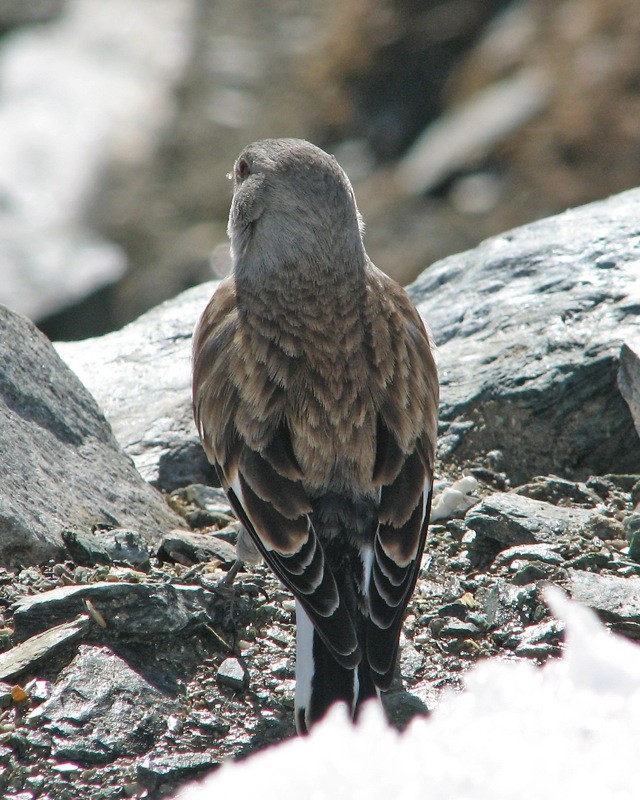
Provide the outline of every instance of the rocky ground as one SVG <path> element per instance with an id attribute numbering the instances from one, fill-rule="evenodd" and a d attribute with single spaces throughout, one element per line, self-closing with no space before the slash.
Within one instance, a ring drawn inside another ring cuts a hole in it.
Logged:
<path id="1" fill-rule="evenodd" d="M 221 584 L 233 559 L 231 513 L 220 491 L 193 484 L 167 497 L 196 531 L 169 533 L 154 553 L 133 532 L 94 532 L 67 538 L 68 558 L 57 563 L 1 572 L 0 596 L 3 652 L 0 656 L 0 785 L 6 799 L 160 797 L 230 757 L 242 757 L 293 734 L 294 632 L 293 600 L 263 566 L 239 574 L 234 592 Z M 397 726 L 434 707 L 444 686 L 458 686 L 462 673 L 481 657 L 524 658 L 540 663 L 560 652 L 563 630 L 541 599 L 541 589 L 549 580 L 598 610 L 614 629 L 640 639 L 640 513 L 632 511 L 640 501 L 640 475 L 595 476 L 582 484 L 548 476 L 511 489 L 506 476 L 488 466 L 469 468 L 478 485 L 450 517 L 433 523 L 418 584 L 406 617 L 398 677 L 385 705 Z"/>
<path id="2" fill-rule="evenodd" d="M 192 327 L 214 285 L 191 289 L 107 337 L 54 347 L 23 318 L 3 309 L 0 322 L 7 358 L 0 361 L 0 732 L 0 792 L 9 800 L 171 796 L 181 784 L 231 757 L 238 758 L 293 735 L 294 627 L 292 599 L 263 566 L 240 573 L 232 589 L 224 581 L 233 562 L 236 525 L 222 491 L 211 487 L 189 412 L 189 346 Z M 397 680 L 385 703 L 397 727 L 437 706 L 444 687 L 459 687 L 464 672 L 480 658 L 526 659 L 539 664 L 561 652 L 563 630 L 542 601 L 541 588 L 550 581 L 597 611 L 613 630 L 640 639 L 640 338 L 638 284 L 640 191 L 634 191 L 506 234 L 428 268 L 409 290 L 438 342 L 442 393 L 437 494 L 420 579 L 407 611 Z"/>

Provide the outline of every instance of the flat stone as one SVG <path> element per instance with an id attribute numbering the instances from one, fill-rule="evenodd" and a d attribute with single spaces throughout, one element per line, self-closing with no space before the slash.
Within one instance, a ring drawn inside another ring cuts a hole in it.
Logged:
<path id="1" fill-rule="evenodd" d="M 572 568 L 569 572 L 569 591 L 572 598 L 579 601 L 598 612 L 604 620 L 614 623 L 640 623 L 640 577 L 621 577 L 576 570 Z"/>
<path id="2" fill-rule="evenodd" d="M 148 568 L 150 564 L 150 555 L 148 546 L 141 535 L 135 531 L 124 529 L 102 530 L 98 529 L 94 532 L 85 532 L 66 530 L 62 531 L 62 539 L 71 557 L 76 564 L 87 566 L 121 564 L 137 567 Z"/>
<path id="3" fill-rule="evenodd" d="M 248 673 L 243 663 L 238 658 L 230 657 L 224 660 L 219 667 L 216 674 L 216 679 L 219 685 L 226 686 L 238 691 L 243 691 L 247 688 L 249 679 Z"/>
<path id="4" fill-rule="evenodd" d="M 561 565 L 565 563 L 565 559 L 557 552 L 553 549 L 553 545 L 545 544 L 530 544 L 513 546 L 501 551 L 495 558 L 494 565 L 498 567 L 506 565 L 515 560 L 521 560 L 537 561 L 553 565 Z"/>
<path id="5" fill-rule="evenodd" d="M 445 624 L 440 627 L 438 634 L 439 637 L 446 637 L 460 639 L 472 638 L 481 635 L 480 629 L 474 624 L 470 622 L 464 622 L 454 618 L 445 621 Z"/>
<path id="6" fill-rule="evenodd" d="M 0 654 L 0 680 L 12 679 L 24 672 L 31 670 L 35 665 L 64 646 L 78 639 L 89 630 L 91 623 L 90 615 L 84 614 L 74 620 L 51 628 L 24 641 L 7 651 Z"/>
<path id="7" fill-rule="evenodd" d="M 45 726 L 52 741 L 52 755 L 59 760 L 66 759 L 84 765 L 107 763 L 117 758 L 146 752 L 166 729 L 168 716 L 177 711 L 177 704 L 164 696 L 121 658 L 105 647 L 93 647 L 82 645 L 75 659 L 59 676 L 50 698 L 29 715 L 31 724 Z"/>
<path id="8" fill-rule="evenodd" d="M 158 549 L 157 556 L 161 561 L 173 561 L 188 566 L 198 563 L 213 561 L 219 561 L 225 564 L 233 564 L 237 559 L 235 547 L 223 539 L 218 537 L 214 534 L 207 534 L 193 533 L 181 530 L 174 530 L 164 536 Z"/>
<path id="9" fill-rule="evenodd" d="M 137 779 L 144 784 L 154 786 L 161 781 L 176 780 L 184 780 L 195 778 L 207 771 L 212 770 L 220 764 L 219 759 L 215 757 L 213 753 L 178 753 L 144 759 L 136 766 Z"/>
<path id="10" fill-rule="evenodd" d="M 511 582 L 516 586 L 525 586 L 547 578 L 548 574 L 544 568 L 534 563 L 530 563 L 520 566 L 511 579 Z"/>
<path id="11" fill-rule="evenodd" d="M 61 533 L 64 528 L 90 529 L 94 523 L 135 528 L 149 541 L 157 541 L 162 534 L 177 525 L 180 519 L 168 507 L 160 494 L 144 482 L 115 440 L 108 424 L 90 394 L 60 358 L 48 340 L 25 318 L 0 306 L 0 338 L 3 355 L 0 359 L 0 451 L 3 455 L 0 465 L 0 565 L 9 566 L 41 563 L 52 558 L 61 558 L 64 552 Z"/>
<path id="12" fill-rule="evenodd" d="M 520 494 L 534 499 L 556 504 L 567 504 L 572 503 L 592 506 L 598 503 L 600 499 L 597 494 L 587 487 L 584 483 L 571 481 L 552 475 L 550 476 L 538 476 L 532 481 L 513 490 L 515 494 Z"/>
<path id="13" fill-rule="evenodd" d="M 556 506 L 513 493 L 497 493 L 488 497 L 469 511 L 465 519 L 467 525 L 479 535 L 492 539 L 507 547 L 554 542 L 563 534 L 581 529 L 588 521 L 592 512 L 579 508 L 568 508 Z"/>
<path id="14" fill-rule="evenodd" d="M 63 587 L 22 598 L 14 605 L 14 621 L 16 637 L 23 638 L 68 618 L 87 611 L 87 601 L 91 604 L 91 612 L 100 620 L 99 624 L 112 634 L 136 637 L 178 634 L 209 620 L 209 611 L 216 601 L 214 595 L 200 587 L 169 584 L 153 584 L 100 582 L 93 584 Z"/>
<path id="15" fill-rule="evenodd" d="M 408 290 L 431 329 L 439 349 L 441 392 L 439 456 L 467 462 L 499 448 L 505 458 L 502 468 L 516 484 L 526 482 L 536 475 L 556 474 L 570 478 L 613 472 L 636 472 L 640 463 L 640 445 L 631 412 L 617 385 L 623 343 L 637 340 L 640 333 L 640 242 L 637 222 L 640 215 L 640 190 L 635 190 L 515 229 L 490 239 L 470 251 L 444 259 L 425 271 Z"/>

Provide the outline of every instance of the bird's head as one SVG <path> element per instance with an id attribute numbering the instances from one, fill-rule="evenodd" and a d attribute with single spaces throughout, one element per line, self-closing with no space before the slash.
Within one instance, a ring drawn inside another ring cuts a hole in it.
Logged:
<path id="1" fill-rule="evenodd" d="M 249 145 L 236 160 L 233 172 L 233 196 L 228 226 L 235 269 L 256 271 L 292 268 L 303 260 L 321 266 L 324 262 L 362 260 L 364 256 L 361 222 L 350 181 L 334 157 L 306 141 L 296 139 L 264 139 Z"/>

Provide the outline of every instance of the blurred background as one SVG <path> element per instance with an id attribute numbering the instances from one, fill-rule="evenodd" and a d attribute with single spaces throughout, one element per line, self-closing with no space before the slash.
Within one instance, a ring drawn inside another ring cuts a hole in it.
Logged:
<path id="1" fill-rule="evenodd" d="M 30 316 L 53 339 L 83 338 L 118 328 L 156 303 L 228 269 L 225 228 L 230 196 L 227 174 L 243 145 L 266 136 L 303 136 L 335 154 L 352 179 L 367 226 L 366 247 L 377 265 L 405 285 L 433 261 L 515 226 L 640 184 L 640 3 L 636 0 L 134 0 L 0 0 L 0 301 Z"/>

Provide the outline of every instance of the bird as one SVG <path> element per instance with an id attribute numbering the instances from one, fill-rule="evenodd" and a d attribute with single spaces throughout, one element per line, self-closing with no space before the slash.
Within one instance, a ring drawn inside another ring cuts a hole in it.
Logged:
<path id="1" fill-rule="evenodd" d="M 430 333 L 405 290 L 372 263 L 363 245 L 364 228 L 351 183 L 335 158 L 306 140 L 285 138 L 256 140 L 240 153 L 232 171 L 233 192 L 228 225 L 232 271 L 217 287 L 194 330 L 192 358 L 194 419 L 205 453 L 214 467 L 248 542 L 295 597 L 296 617 L 295 725 L 304 734 L 337 702 L 345 703 L 356 720 L 364 703 L 389 689 L 393 676 L 404 614 L 418 576 L 426 538 L 433 486 L 439 388 L 435 352 Z"/>

